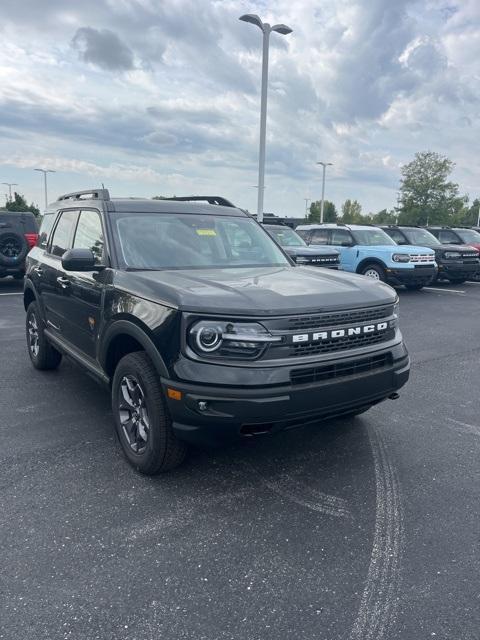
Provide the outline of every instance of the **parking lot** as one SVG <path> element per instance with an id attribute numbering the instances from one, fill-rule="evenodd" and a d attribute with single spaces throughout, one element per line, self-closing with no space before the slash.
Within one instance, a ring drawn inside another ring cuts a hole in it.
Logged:
<path id="1" fill-rule="evenodd" d="M 23 305 L 18 283 L 0 280 L 0 329 L 1 561 L 0 639 L 49 640 L 60 638 L 115 640 L 189 639 L 276 640 L 398 639 L 473 640 L 480 639 L 479 555 L 480 509 L 480 425 L 478 396 L 480 375 L 480 284 L 440 285 L 417 292 L 401 291 L 401 325 L 412 359 L 412 378 L 397 400 L 379 405 L 361 417 L 300 428 L 271 438 L 240 444 L 226 450 L 193 452 L 180 470 L 153 479 L 136 474 L 123 459 L 114 440 L 108 393 L 66 360 L 56 372 L 40 373 L 31 367 L 25 346 Z"/>

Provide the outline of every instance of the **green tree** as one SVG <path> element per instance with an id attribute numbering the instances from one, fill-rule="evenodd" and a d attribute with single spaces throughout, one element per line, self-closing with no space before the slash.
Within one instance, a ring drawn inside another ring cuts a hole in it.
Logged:
<path id="1" fill-rule="evenodd" d="M 480 204 L 480 198 L 475 198 L 469 207 L 466 202 L 463 209 L 457 213 L 452 223 L 462 226 L 476 226 L 479 218 Z"/>
<path id="2" fill-rule="evenodd" d="M 383 209 L 373 216 L 372 215 L 372 220 L 374 224 L 396 224 L 397 216 L 396 212 L 393 210 L 388 211 L 387 209 Z"/>
<path id="3" fill-rule="evenodd" d="M 399 198 L 399 224 L 449 224 L 462 210 L 468 199 L 459 195 L 459 186 L 448 179 L 455 165 L 450 159 L 435 152 L 428 151 L 415 154 L 414 160 L 403 167 Z"/>
<path id="4" fill-rule="evenodd" d="M 342 213 L 341 222 L 345 224 L 360 224 L 365 221 L 364 216 L 362 216 L 362 208 L 360 204 L 357 200 L 353 200 L 347 199 L 342 206 Z"/>
<path id="5" fill-rule="evenodd" d="M 13 200 L 9 200 L 6 204 L 6 209 L 9 211 L 20 212 L 24 212 L 28 211 L 33 212 L 35 216 L 39 216 L 40 214 L 39 208 L 35 206 L 33 202 L 29 205 L 23 196 L 15 192 Z"/>
<path id="6" fill-rule="evenodd" d="M 334 203 L 326 200 L 324 202 L 324 222 L 329 223 L 335 223 L 337 220 L 337 211 Z M 321 207 L 321 201 L 315 201 L 311 203 L 309 213 L 306 219 L 308 223 L 320 223 Z"/>

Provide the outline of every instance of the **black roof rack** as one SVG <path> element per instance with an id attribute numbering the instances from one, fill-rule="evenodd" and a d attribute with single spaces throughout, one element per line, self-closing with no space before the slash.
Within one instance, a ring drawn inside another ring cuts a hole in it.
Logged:
<path id="1" fill-rule="evenodd" d="M 75 192 L 64 194 L 58 197 L 56 201 L 71 200 L 99 200 L 110 201 L 110 195 L 108 189 L 101 188 L 103 189 L 93 189 Z"/>
<path id="2" fill-rule="evenodd" d="M 191 202 L 205 202 L 216 205 L 230 207 L 236 207 L 233 203 L 227 199 L 221 196 L 212 196 L 198 195 L 196 196 L 176 196 L 162 199 L 166 200 Z"/>

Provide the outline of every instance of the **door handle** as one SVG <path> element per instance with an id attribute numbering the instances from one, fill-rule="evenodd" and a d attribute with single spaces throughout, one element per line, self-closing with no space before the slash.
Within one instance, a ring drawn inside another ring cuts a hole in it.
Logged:
<path id="1" fill-rule="evenodd" d="M 36 274 L 40 276 L 42 275 L 44 271 L 41 267 L 38 266 L 33 269 Z"/>
<path id="2" fill-rule="evenodd" d="M 57 276 L 57 281 L 63 289 L 65 289 L 69 287 L 70 285 L 71 284 L 69 279 L 65 277 L 61 276 L 59 276 L 58 278 Z"/>

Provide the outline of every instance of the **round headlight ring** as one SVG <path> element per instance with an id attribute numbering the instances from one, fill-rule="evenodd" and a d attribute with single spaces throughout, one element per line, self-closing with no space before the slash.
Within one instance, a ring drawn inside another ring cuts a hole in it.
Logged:
<path id="1" fill-rule="evenodd" d="M 222 332 L 220 327 L 204 325 L 197 330 L 195 336 L 195 343 L 200 350 L 206 353 L 212 352 L 218 349 L 222 342 Z"/>

